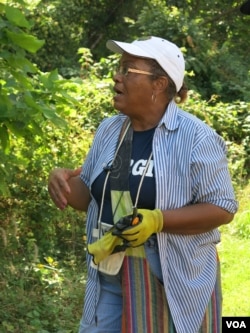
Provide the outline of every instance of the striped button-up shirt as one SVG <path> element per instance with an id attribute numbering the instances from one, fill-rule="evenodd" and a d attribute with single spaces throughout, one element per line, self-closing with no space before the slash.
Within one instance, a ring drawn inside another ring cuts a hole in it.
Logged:
<path id="1" fill-rule="evenodd" d="M 171 102 L 156 129 L 152 144 L 156 190 L 155 207 L 162 210 L 175 209 L 185 206 L 200 203 L 210 203 L 220 207 L 231 213 L 235 213 L 237 208 L 227 164 L 225 143 L 221 137 L 212 129 L 196 117 L 178 108 L 175 103 Z M 196 333 L 199 329 L 216 280 L 217 261 L 216 254 L 216 245 L 220 240 L 220 234 L 217 228 L 211 231 L 196 235 L 182 235 L 180 229 L 180 234 L 170 234 L 166 232 L 157 233 L 160 258 L 166 296 L 175 325 L 177 333 Z M 104 120 L 100 125 L 96 133 L 92 146 L 84 163 L 81 178 L 89 188 L 96 178 L 113 158 L 122 125 L 126 117 L 120 114 Z M 87 255 L 88 276 L 85 293 L 84 314 L 85 321 L 91 323 L 94 319 L 96 306 L 99 298 L 100 288 L 97 271 L 90 266 L 91 256 Z M 86 226 L 87 241 L 92 243 L 92 229 L 96 227 L 98 210 L 97 202 L 92 198 L 88 210 Z"/>

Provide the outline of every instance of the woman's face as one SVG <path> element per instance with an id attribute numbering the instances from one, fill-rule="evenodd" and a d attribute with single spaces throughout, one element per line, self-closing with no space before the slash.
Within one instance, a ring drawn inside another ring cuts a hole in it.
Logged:
<path id="1" fill-rule="evenodd" d="M 135 69 L 148 72 L 152 72 L 151 71 L 146 59 L 140 58 L 124 53 L 121 57 L 120 62 L 121 72 L 123 73 L 117 72 L 113 77 L 115 83 L 114 87 L 115 95 L 113 99 L 115 109 L 116 109 L 130 117 L 139 117 L 143 115 L 150 111 L 150 107 L 152 104 L 153 82 L 149 75 L 140 73 L 128 72 L 127 75 L 121 74 L 126 72 L 127 68 Z"/>

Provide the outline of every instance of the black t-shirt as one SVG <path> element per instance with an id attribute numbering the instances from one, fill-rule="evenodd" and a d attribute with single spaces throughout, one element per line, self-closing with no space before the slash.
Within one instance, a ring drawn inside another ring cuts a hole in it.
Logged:
<path id="1" fill-rule="evenodd" d="M 133 137 L 131 159 L 129 178 L 129 186 L 132 202 L 135 203 L 138 188 L 141 178 L 149 157 L 152 151 L 152 142 L 155 128 L 145 131 L 133 131 Z M 138 201 L 137 208 L 151 209 L 155 209 L 155 179 L 153 163 L 153 159 L 152 159 L 149 166 L 143 181 Z M 113 217 L 111 205 L 110 184 L 108 180 L 106 188 L 102 216 L 102 222 L 113 224 Z M 104 181 L 106 176 L 106 171 L 103 171 L 97 178 L 92 185 L 92 193 L 100 208 Z"/>

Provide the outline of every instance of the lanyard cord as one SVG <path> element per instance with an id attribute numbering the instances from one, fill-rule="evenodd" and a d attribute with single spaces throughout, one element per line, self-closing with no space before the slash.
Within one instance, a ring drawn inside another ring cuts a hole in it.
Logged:
<path id="1" fill-rule="evenodd" d="M 119 150 L 123 142 L 128 130 L 130 126 L 130 122 L 128 124 L 123 133 L 122 132 L 122 137 L 120 138 L 119 143 L 117 147 L 115 152 L 114 157 L 111 163 L 111 167 L 108 169 L 104 182 L 100 207 L 98 219 L 99 239 L 102 236 L 101 219 L 102 214 L 103 210 L 104 200 L 107 183 L 109 177 L 112 170 L 112 166 L 115 160 Z M 152 159 L 153 154 L 152 151 L 148 159 L 138 186 L 135 202 L 133 208 L 133 215 L 136 212 L 140 193 L 141 191 L 142 184 L 149 167 L 150 163 Z M 122 198 L 123 193 L 122 191 L 121 196 Z"/>
<path id="2" fill-rule="evenodd" d="M 108 179 L 112 168 L 109 168 L 106 175 L 104 182 L 103 188 L 101 201 L 99 213 L 98 219 L 99 237 L 100 239 L 101 233 L 101 229 L 99 224 L 101 223 L 101 218 L 103 210 L 104 199 L 105 193 L 106 188 Z M 121 138 L 119 139 L 119 143 L 116 149 L 111 165 L 112 166 L 117 156 L 119 150 L 123 142 L 128 130 L 130 126 L 130 122 L 129 122 L 126 127 L 124 132 L 122 127 L 121 133 L 123 131 Z"/>
<path id="3" fill-rule="evenodd" d="M 149 165 L 152 159 L 153 154 L 152 151 L 148 159 L 144 170 L 138 187 L 135 203 L 133 207 L 133 208 L 137 208 L 139 197 L 140 192 L 141 190 L 142 184 L 149 167 Z"/>

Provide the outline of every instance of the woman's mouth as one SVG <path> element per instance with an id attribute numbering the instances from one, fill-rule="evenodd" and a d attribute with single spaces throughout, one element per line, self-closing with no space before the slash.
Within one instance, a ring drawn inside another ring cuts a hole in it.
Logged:
<path id="1" fill-rule="evenodd" d="M 114 90 L 116 94 L 116 96 L 118 96 L 124 93 L 119 89 L 115 87 L 114 86 Z"/>

